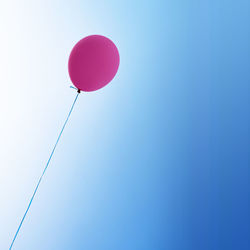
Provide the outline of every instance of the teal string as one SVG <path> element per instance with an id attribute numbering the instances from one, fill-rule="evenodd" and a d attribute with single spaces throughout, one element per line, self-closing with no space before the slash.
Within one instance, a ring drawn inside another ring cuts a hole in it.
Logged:
<path id="1" fill-rule="evenodd" d="M 59 135 L 52 151 L 45 167 L 41 176 L 40 177 L 36 187 L 30 201 L 28 206 L 24 214 L 16 232 L 11 244 L 9 250 L 11 250 L 19 232 L 27 214 L 29 210 L 34 198 L 36 194 L 43 177 L 48 167 L 53 155 L 55 151 L 59 141 L 62 135 L 66 125 L 69 119 L 74 107 L 80 93 L 80 91 L 78 91 L 78 92 L 71 107 L 70 111 L 63 126 L 61 131 Z"/>

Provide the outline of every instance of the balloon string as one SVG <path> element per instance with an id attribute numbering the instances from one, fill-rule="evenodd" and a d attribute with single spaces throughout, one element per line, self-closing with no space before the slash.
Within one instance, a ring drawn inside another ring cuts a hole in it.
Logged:
<path id="1" fill-rule="evenodd" d="M 20 230 L 26 216 L 29 210 L 35 196 L 40 184 L 45 173 L 48 167 L 54 153 L 60 139 L 67 123 L 69 119 L 74 107 L 80 93 L 80 91 L 79 90 L 72 105 L 69 113 L 66 120 L 58 137 L 54 147 L 51 153 L 47 163 L 45 167 L 41 176 L 40 177 L 36 187 L 30 201 L 28 206 L 24 214 L 16 232 L 11 244 L 9 250 L 11 250 L 18 234 Z"/>
<path id="2" fill-rule="evenodd" d="M 69 87 L 76 90 L 78 90 L 76 87 L 72 86 Z"/>

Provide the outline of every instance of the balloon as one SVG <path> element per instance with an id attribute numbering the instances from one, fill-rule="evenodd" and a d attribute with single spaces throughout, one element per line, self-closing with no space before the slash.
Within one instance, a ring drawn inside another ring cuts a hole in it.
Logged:
<path id="1" fill-rule="evenodd" d="M 70 55 L 68 65 L 68 69 L 71 80 L 77 89 L 88 92 L 97 90 L 105 86 L 113 79 L 117 72 L 119 64 L 120 59 L 118 50 L 114 43 L 109 39 L 103 36 L 99 35 L 92 35 L 84 38 L 77 43 L 73 48 Z"/>

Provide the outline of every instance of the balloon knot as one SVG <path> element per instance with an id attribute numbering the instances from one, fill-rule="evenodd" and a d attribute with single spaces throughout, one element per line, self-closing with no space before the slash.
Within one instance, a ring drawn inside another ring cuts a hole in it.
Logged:
<path id="1" fill-rule="evenodd" d="M 70 88 L 77 90 L 78 93 L 81 93 L 81 90 L 73 86 L 70 86 Z"/>

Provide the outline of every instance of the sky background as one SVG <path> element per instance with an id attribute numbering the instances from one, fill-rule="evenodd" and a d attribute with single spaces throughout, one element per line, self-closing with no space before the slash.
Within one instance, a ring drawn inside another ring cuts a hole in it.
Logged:
<path id="1" fill-rule="evenodd" d="M 0 111 L 0 250 L 8 249 L 75 96 L 75 91 L 69 88 L 70 82 L 67 70 L 67 62 L 70 51 L 76 42 L 87 35 L 96 34 L 105 35 L 114 41 L 120 52 L 120 68 L 112 83 L 97 92 L 81 94 L 49 168 L 13 248 L 18 250 L 70 250 L 74 249 L 105 250 L 250 250 L 250 191 L 249 148 L 250 18 L 250 2 L 246 0 L 174 0 L 150 1 L 146 0 L 108 1 L 88 1 L 8 0 L 0 2 L 0 74 L 1 78 Z"/>

